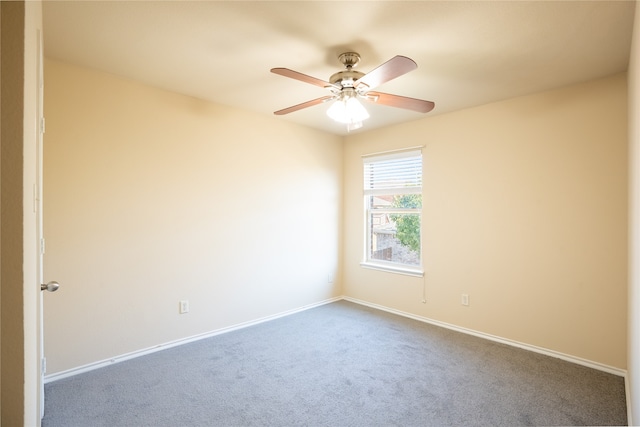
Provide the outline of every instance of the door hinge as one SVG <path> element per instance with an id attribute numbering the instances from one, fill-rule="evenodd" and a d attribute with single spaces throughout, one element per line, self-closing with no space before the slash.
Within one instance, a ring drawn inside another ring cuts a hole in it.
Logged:
<path id="1" fill-rule="evenodd" d="M 37 213 L 38 211 L 39 202 L 38 193 L 38 189 L 36 185 L 37 184 L 33 184 L 33 213 Z"/>
<path id="2" fill-rule="evenodd" d="M 46 118 L 42 117 L 40 119 L 40 131 L 43 135 L 45 132 L 45 119 Z"/>
<path id="3" fill-rule="evenodd" d="M 43 357 L 41 360 L 41 373 L 43 376 L 46 372 L 46 357 Z"/>
<path id="4" fill-rule="evenodd" d="M 45 240 L 46 239 L 42 238 L 40 240 L 40 252 L 43 256 L 45 253 Z"/>

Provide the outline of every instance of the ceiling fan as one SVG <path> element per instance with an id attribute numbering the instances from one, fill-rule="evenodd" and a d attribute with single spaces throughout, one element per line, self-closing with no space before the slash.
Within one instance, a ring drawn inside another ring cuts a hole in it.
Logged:
<path id="1" fill-rule="evenodd" d="M 360 62 L 360 55 L 355 52 L 345 52 L 340 55 L 339 59 L 346 69 L 333 74 L 328 82 L 302 73 L 285 68 L 272 68 L 271 72 L 330 90 L 331 94 L 299 104 L 274 112 L 275 115 L 283 115 L 326 102 L 335 101 L 327 112 L 330 117 L 339 122 L 347 124 L 348 131 L 362 127 L 362 121 L 370 116 L 358 99 L 364 99 L 371 102 L 383 105 L 407 109 L 423 113 L 431 111 L 435 106 L 434 102 L 407 97 L 372 91 L 376 87 L 417 68 L 417 64 L 412 59 L 398 55 L 366 74 L 353 69 Z"/>

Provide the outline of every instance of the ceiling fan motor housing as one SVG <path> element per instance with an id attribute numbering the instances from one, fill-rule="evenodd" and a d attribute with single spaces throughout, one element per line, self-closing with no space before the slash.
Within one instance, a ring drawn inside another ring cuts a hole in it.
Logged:
<path id="1" fill-rule="evenodd" d="M 352 69 L 360 62 L 360 55 L 355 52 L 345 52 L 340 55 L 338 59 L 347 68 L 332 75 L 329 80 L 331 84 L 338 84 L 343 87 L 353 87 L 356 81 L 366 74 Z"/>
<path id="2" fill-rule="evenodd" d="M 364 73 L 357 71 L 348 69 L 350 70 L 346 70 L 340 71 L 334 74 L 330 78 L 330 83 L 334 84 L 338 84 L 344 87 L 353 87 L 354 83 L 359 79 L 365 75 Z"/>

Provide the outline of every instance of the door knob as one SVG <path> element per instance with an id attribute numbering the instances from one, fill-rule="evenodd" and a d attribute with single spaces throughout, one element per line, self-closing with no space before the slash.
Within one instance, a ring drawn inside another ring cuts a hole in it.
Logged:
<path id="1" fill-rule="evenodd" d="M 49 292 L 53 292 L 57 291 L 60 286 L 58 282 L 55 281 L 51 281 L 46 284 L 41 284 L 41 291 L 47 290 Z"/>

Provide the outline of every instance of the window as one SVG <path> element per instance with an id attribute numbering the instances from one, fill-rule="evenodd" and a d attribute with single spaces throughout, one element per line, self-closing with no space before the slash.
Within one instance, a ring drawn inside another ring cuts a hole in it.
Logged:
<path id="1" fill-rule="evenodd" d="M 365 260 L 362 265 L 410 274 L 422 275 L 421 248 L 422 169 L 422 155 L 419 149 L 364 157 L 364 189 L 366 224 Z"/>

